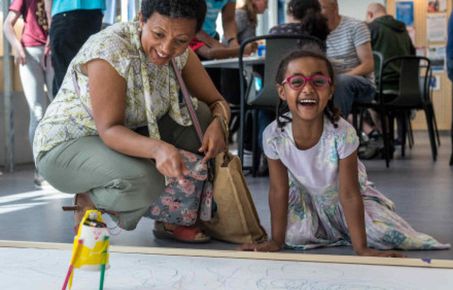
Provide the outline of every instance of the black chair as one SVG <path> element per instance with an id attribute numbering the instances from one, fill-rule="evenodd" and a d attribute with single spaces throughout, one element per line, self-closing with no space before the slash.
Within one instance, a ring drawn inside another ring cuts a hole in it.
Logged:
<path id="1" fill-rule="evenodd" d="M 411 109 L 422 110 L 425 112 L 433 159 L 435 162 L 437 158 L 437 147 L 435 133 L 435 128 L 434 111 L 429 92 L 429 79 L 431 71 L 430 59 L 420 56 L 397 56 L 388 59 L 383 62 L 378 82 L 378 88 L 375 101 L 369 103 L 361 102 L 354 103 L 354 107 L 359 108 L 371 108 L 377 111 L 380 115 L 383 133 L 384 145 L 384 154 L 387 168 L 393 154 L 394 118 L 405 114 Z M 396 65 L 399 69 L 399 91 L 389 93 L 384 91 L 385 82 L 382 77 L 383 73 L 387 67 Z M 401 122 L 402 126 L 402 136 L 406 136 L 407 129 L 406 122 Z M 405 138 L 403 137 L 403 142 L 402 146 L 405 146 Z"/>
<path id="2" fill-rule="evenodd" d="M 279 63 L 283 57 L 292 51 L 302 49 L 308 49 L 320 51 L 325 48 L 323 42 L 313 36 L 303 35 L 273 34 L 259 36 L 247 39 L 241 44 L 239 58 L 239 67 L 241 96 L 240 111 L 240 125 L 238 143 L 238 154 L 242 163 L 244 156 L 244 140 L 246 113 L 251 113 L 253 117 L 252 144 L 252 175 L 256 176 L 260 156 L 259 147 L 257 143 L 257 109 L 271 110 L 275 112 L 279 101 L 279 97 L 275 85 L 275 78 Z M 264 68 L 263 85 L 261 90 L 257 94 L 250 98 L 250 93 L 254 85 L 253 76 L 244 64 L 244 51 L 247 44 L 259 41 L 266 41 L 266 53 L 264 61 Z"/>
<path id="3" fill-rule="evenodd" d="M 362 138 L 363 124 L 364 114 L 367 108 L 363 107 L 353 104 L 353 106 L 351 112 L 353 119 L 352 118 L 352 123 L 357 132 L 357 134 L 362 142 Z M 372 51 L 374 60 L 375 67 L 375 71 L 382 72 L 383 58 L 383 54 L 377 51 Z M 376 80 L 376 84 L 378 81 L 380 80 Z"/>

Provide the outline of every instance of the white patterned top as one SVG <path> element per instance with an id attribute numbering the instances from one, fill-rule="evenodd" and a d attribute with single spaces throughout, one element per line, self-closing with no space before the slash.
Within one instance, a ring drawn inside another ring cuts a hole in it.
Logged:
<path id="1" fill-rule="evenodd" d="M 55 99 L 49 106 L 36 131 L 33 147 L 35 160 L 40 152 L 45 152 L 64 142 L 85 136 L 98 135 L 94 120 L 91 113 L 91 100 L 89 92 L 88 77 L 81 70 L 81 66 L 94 59 L 101 59 L 108 62 L 127 83 L 125 116 L 124 125 L 132 129 L 147 125 L 151 138 L 160 139 L 159 129 L 157 125 L 157 120 L 168 113 L 172 119 L 179 124 L 185 126 L 191 125 L 190 116 L 185 108 L 180 110 L 178 98 L 179 86 L 170 65 L 156 65 L 150 62 L 142 49 L 138 30 L 139 22 L 129 22 L 116 24 L 90 37 L 70 64 L 62 85 Z M 180 70 L 185 66 L 188 58 L 188 49 L 183 54 L 175 58 L 177 66 Z M 197 106 L 196 99 L 193 104 Z"/>
<path id="2" fill-rule="evenodd" d="M 355 151 L 359 145 L 359 140 L 355 130 L 348 122 L 341 118 L 337 123 L 339 128 L 335 128 L 331 122 L 326 118 L 324 118 L 324 127 L 323 132 L 317 144 L 311 148 L 304 150 L 298 149 L 295 143 L 292 131 L 292 123 L 288 123 L 282 130 L 278 127 L 276 121 L 272 122 L 263 133 L 263 149 L 266 156 L 271 159 L 279 159 L 285 166 L 288 170 L 290 179 L 298 184 L 302 187 L 311 195 L 320 195 L 332 191 L 338 191 L 338 182 L 339 160 L 347 157 Z M 362 191 L 364 190 L 367 178 L 365 168 L 359 160 L 359 181 Z"/>

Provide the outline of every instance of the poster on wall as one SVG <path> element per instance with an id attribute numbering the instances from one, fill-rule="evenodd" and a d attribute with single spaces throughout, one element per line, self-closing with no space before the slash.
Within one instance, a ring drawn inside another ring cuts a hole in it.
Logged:
<path id="1" fill-rule="evenodd" d="M 430 80 L 429 83 L 430 88 L 431 88 L 435 91 L 439 91 L 441 88 L 441 79 L 439 74 L 435 74 L 433 75 L 432 75 Z"/>
<path id="2" fill-rule="evenodd" d="M 413 27 L 414 25 L 414 3 L 411 1 L 399 1 L 395 3 L 396 7 L 396 19 L 404 23 L 408 27 Z"/>
<path id="3" fill-rule="evenodd" d="M 444 45 L 434 45 L 436 46 L 432 46 L 428 47 L 427 52 L 427 56 L 431 61 L 431 66 L 433 71 L 443 71 L 445 66 L 446 48 Z"/>
<path id="4" fill-rule="evenodd" d="M 428 3 L 427 8 L 427 12 L 429 13 L 446 12 L 447 10 L 447 1 L 445 0 L 429 0 Z"/>
<path id="5" fill-rule="evenodd" d="M 447 17 L 445 13 L 440 13 L 442 14 L 428 14 L 427 17 L 427 38 L 429 42 L 442 42 L 447 40 Z"/>
<path id="6" fill-rule="evenodd" d="M 416 55 L 419 56 L 424 56 L 422 57 L 426 56 L 426 47 L 420 46 L 418 47 L 416 47 Z"/>

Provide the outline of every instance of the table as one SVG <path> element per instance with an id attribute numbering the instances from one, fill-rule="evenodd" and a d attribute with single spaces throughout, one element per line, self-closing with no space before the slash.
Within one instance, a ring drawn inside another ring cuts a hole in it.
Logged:
<path id="1" fill-rule="evenodd" d="M 242 57 L 245 74 L 243 79 L 246 83 L 245 90 L 241 92 L 240 113 L 240 131 L 238 141 L 238 154 L 242 164 L 244 164 L 244 150 L 243 146 L 244 140 L 245 111 L 247 105 L 245 101 L 251 93 L 255 93 L 252 89 L 254 85 L 253 67 L 259 66 L 263 67 L 265 63 L 265 57 L 256 55 L 252 56 Z M 202 61 L 203 66 L 206 68 L 231 69 L 235 69 L 239 70 L 239 58 L 235 58 L 219 59 L 214 60 Z M 252 171 L 255 175 L 254 167 L 252 164 Z M 255 161 L 255 156 L 251 159 Z"/>
<path id="2" fill-rule="evenodd" d="M 235 69 L 239 69 L 239 58 L 235 58 L 219 59 L 203 61 L 201 62 L 204 67 L 207 68 L 218 68 Z M 255 55 L 256 56 L 251 56 L 245 57 L 243 58 L 243 62 L 245 66 L 261 65 L 264 64 L 264 57 L 260 57 Z"/>

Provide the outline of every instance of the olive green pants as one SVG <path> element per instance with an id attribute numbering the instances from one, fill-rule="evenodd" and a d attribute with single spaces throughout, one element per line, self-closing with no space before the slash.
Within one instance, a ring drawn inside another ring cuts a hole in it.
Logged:
<path id="1" fill-rule="evenodd" d="M 91 199 L 97 208 L 113 211 L 119 214 L 111 216 L 121 228 L 128 230 L 134 229 L 142 216 L 147 212 L 151 203 L 163 192 L 165 184 L 165 178 L 156 168 L 155 163 L 149 159 L 131 157 L 112 150 L 105 145 L 99 136 L 87 136 L 61 144 L 47 152 L 38 156 L 36 164 L 41 175 L 53 186 L 62 192 L 75 193 L 89 192 Z M 158 125 L 162 140 L 171 144 L 178 148 L 197 153 L 200 145 L 193 126 L 186 127 L 178 125 L 167 115 L 159 120 Z M 200 101 L 197 112 L 203 131 L 207 128 L 211 120 L 211 115 L 208 107 Z"/>

